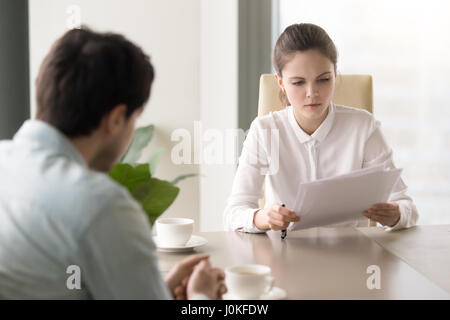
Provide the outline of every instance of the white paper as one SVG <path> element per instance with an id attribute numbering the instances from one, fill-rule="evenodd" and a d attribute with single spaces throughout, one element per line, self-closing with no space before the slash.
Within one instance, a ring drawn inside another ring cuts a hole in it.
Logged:
<path id="1" fill-rule="evenodd" d="M 360 219 L 363 217 L 362 213 L 376 203 L 382 203 L 387 202 L 391 193 L 401 174 L 402 169 L 386 170 L 382 164 L 381 166 L 360 170 L 344 175 L 318 180 L 300 185 L 295 207 L 293 209 L 296 213 L 301 218 L 299 222 L 291 223 L 288 229 L 290 231 L 328 225 L 347 221 Z"/>

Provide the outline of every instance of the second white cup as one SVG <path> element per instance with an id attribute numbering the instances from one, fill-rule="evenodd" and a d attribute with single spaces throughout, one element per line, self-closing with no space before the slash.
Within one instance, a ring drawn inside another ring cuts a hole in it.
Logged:
<path id="1" fill-rule="evenodd" d="M 158 243 L 160 246 L 171 247 L 180 247 L 185 246 L 191 237 L 193 232 L 194 220 L 185 218 L 164 218 L 156 220 L 156 230 L 158 239 Z"/>
<path id="2" fill-rule="evenodd" d="M 274 279 L 271 275 L 271 270 L 269 266 L 254 264 L 247 264 L 245 265 L 237 265 L 225 269 L 226 278 L 225 279 L 228 290 L 233 296 L 245 299 L 257 299 L 262 295 L 271 291 L 274 283 Z"/>

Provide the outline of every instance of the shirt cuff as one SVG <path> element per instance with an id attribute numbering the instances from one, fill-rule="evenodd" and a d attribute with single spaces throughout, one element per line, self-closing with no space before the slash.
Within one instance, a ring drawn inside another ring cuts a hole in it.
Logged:
<path id="1" fill-rule="evenodd" d="M 260 208 L 256 209 L 249 209 L 244 212 L 245 218 L 245 224 L 243 228 L 237 230 L 241 232 L 252 233 L 263 233 L 267 232 L 256 227 L 254 223 L 254 215 L 256 211 L 260 210 Z"/>
<path id="2" fill-rule="evenodd" d="M 386 232 L 387 231 L 388 232 L 402 229 L 406 227 L 407 221 L 407 212 L 404 210 L 409 210 L 409 208 L 401 203 L 397 202 L 397 203 L 399 206 L 400 214 L 400 218 L 398 222 L 393 226 L 392 227 L 384 226 Z"/>

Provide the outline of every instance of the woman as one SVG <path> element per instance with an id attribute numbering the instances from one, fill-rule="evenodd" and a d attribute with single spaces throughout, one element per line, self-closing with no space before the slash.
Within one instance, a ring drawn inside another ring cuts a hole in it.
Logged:
<path id="1" fill-rule="evenodd" d="M 369 112 L 359 109 L 336 105 L 332 101 L 336 81 L 337 53 L 336 47 L 326 32 L 321 28 L 312 24 L 296 24 L 288 27 L 280 36 L 274 48 L 273 63 L 277 73 L 276 77 L 283 94 L 283 98 L 289 106 L 284 109 L 256 119 L 252 123 L 243 148 L 229 201 L 224 213 L 225 226 L 229 230 L 237 230 L 245 232 L 261 232 L 286 229 L 290 223 L 301 220 L 290 208 L 294 205 L 299 184 L 382 164 L 389 168 L 394 168 L 391 150 L 385 141 L 380 129 L 380 125 Z M 418 212 L 411 198 L 406 195 L 406 186 L 401 179 L 394 188 L 387 203 L 376 204 L 361 213 L 361 219 L 331 226 L 367 226 L 367 217 L 391 230 L 406 228 L 415 225 L 418 218 Z M 258 199 L 262 198 L 264 180 L 267 206 L 263 208 L 258 208 Z"/>

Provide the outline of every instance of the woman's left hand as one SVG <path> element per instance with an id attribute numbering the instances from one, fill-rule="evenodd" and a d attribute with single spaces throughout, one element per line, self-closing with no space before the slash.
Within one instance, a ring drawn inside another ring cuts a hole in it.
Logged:
<path id="1" fill-rule="evenodd" d="M 392 227 L 396 225 L 400 219 L 400 215 L 399 204 L 392 202 L 387 203 L 379 203 L 375 204 L 370 208 L 363 212 L 364 216 L 381 224 L 384 226 Z"/>

